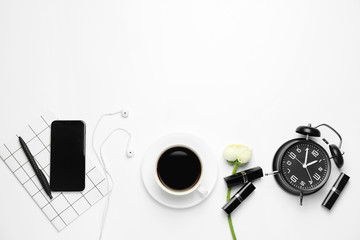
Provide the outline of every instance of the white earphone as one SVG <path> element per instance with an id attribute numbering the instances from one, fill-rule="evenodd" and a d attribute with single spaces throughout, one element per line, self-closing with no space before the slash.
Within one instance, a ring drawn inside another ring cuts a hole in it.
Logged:
<path id="1" fill-rule="evenodd" d="M 108 135 L 104 140 L 101 145 L 101 147 L 114 132 L 118 131 L 122 131 L 126 133 L 129 137 L 129 139 L 127 145 L 125 154 L 128 158 L 132 158 L 135 154 L 134 151 L 129 148 L 130 142 L 132 137 L 130 132 L 125 129 L 121 128 L 117 128 L 108 134 Z M 93 142 L 93 148 L 96 154 L 96 151 L 94 145 L 94 138 L 97 128 L 103 117 L 108 116 L 117 115 L 115 114 L 120 114 L 122 118 L 128 118 L 129 114 L 129 111 L 125 109 L 123 109 L 121 110 L 116 112 L 110 113 L 108 113 L 101 115 L 97 122 L 95 127 L 94 130 L 92 142 Z"/>
<path id="2" fill-rule="evenodd" d="M 121 110 L 120 112 L 122 117 L 125 118 L 127 118 L 129 116 L 129 112 L 126 110 Z"/>
<path id="3" fill-rule="evenodd" d="M 128 158 L 132 158 L 135 154 L 133 150 L 129 147 L 132 137 L 131 133 L 127 130 L 123 128 L 116 128 L 108 134 L 106 138 L 102 141 L 100 148 L 100 154 L 103 146 L 107 141 L 115 132 L 120 131 L 125 132 L 128 136 L 129 138 L 126 147 L 125 154 Z"/>
<path id="4" fill-rule="evenodd" d="M 92 146 L 93 150 L 95 153 L 97 158 L 102 166 L 105 173 L 105 178 L 106 178 L 108 194 L 107 195 L 107 203 L 104 210 L 102 220 L 101 229 L 100 233 L 99 238 L 101 240 L 104 226 L 105 224 L 106 219 L 111 195 L 113 186 L 113 180 L 110 173 L 107 168 L 104 160 L 102 152 L 103 146 L 107 141 L 116 131 L 120 131 L 125 132 L 128 136 L 129 138 L 127 143 L 125 155 L 129 158 L 132 158 L 134 155 L 134 151 L 129 147 L 132 137 L 131 133 L 127 130 L 123 128 L 117 128 L 110 132 L 107 136 L 102 142 L 100 146 L 100 154 L 97 153 L 94 142 L 96 130 L 103 117 L 108 116 L 119 114 L 124 118 L 128 118 L 129 114 L 130 113 L 126 110 L 122 110 L 112 113 L 107 113 L 100 116 L 95 126 L 92 138 Z"/>
<path id="5" fill-rule="evenodd" d="M 112 113 L 103 114 L 102 116 L 109 115 L 115 115 L 120 113 L 123 118 L 127 118 L 129 115 L 129 111 L 125 109 L 122 109 L 122 110 Z"/>
<path id="6" fill-rule="evenodd" d="M 134 152 L 133 151 L 129 149 L 128 151 L 127 149 L 126 155 L 127 157 L 132 158 L 134 156 Z"/>

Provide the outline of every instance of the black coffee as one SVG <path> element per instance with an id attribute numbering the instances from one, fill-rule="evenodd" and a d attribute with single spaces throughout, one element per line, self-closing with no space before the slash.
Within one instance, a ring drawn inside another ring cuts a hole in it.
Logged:
<path id="1" fill-rule="evenodd" d="M 157 168 L 157 173 L 160 180 L 164 186 L 172 190 L 177 191 L 185 191 L 193 187 L 198 181 L 200 177 L 201 173 L 201 164 L 199 159 L 197 155 L 191 150 L 187 148 L 183 147 L 174 147 L 165 151 L 160 157 L 158 161 Z"/>

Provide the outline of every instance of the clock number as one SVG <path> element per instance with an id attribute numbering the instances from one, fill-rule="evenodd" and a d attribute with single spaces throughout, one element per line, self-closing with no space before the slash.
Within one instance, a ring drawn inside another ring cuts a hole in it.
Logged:
<path id="1" fill-rule="evenodd" d="M 311 152 L 314 157 L 318 157 L 319 155 L 319 153 L 315 150 L 314 150 Z"/>
<path id="2" fill-rule="evenodd" d="M 295 153 L 291 152 L 290 151 L 289 156 L 291 159 L 295 159 L 296 157 Z"/>
<path id="3" fill-rule="evenodd" d="M 318 180 L 322 177 L 317 173 L 316 172 L 313 176 L 313 178 L 316 180 Z"/>
<path id="4" fill-rule="evenodd" d="M 298 153 L 301 153 L 301 150 L 298 146 L 296 150 Z"/>
<path id="5" fill-rule="evenodd" d="M 286 162 L 289 167 L 292 163 L 291 162 L 291 161 L 287 160 L 289 161 Z"/>
<path id="6" fill-rule="evenodd" d="M 298 178 L 294 175 L 293 174 L 290 178 L 291 181 L 295 183 L 297 182 Z"/>

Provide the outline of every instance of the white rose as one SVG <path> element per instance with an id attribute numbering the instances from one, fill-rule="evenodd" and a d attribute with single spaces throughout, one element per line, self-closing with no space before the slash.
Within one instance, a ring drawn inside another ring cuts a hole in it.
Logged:
<path id="1" fill-rule="evenodd" d="M 242 165 L 243 165 L 250 161 L 250 160 L 252 156 L 252 150 L 248 147 L 243 145 L 237 144 L 233 144 L 228 146 L 224 149 L 223 155 L 224 159 L 228 161 L 229 163 L 234 164 L 237 160 L 241 166 Z"/>

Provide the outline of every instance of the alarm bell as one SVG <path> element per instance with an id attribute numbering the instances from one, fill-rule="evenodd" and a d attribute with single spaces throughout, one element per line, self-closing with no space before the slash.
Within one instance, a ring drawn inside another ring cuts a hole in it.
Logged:
<path id="1" fill-rule="evenodd" d="M 296 132 L 303 135 L 306 135 L 314 137 L 319 137 L 321 136 L 320 132 L 317 128 L 311 127 L 310 123 L 309 126 L 300 126 L 296 128 Z"/>
<path id="2" fill-rule="evenodd" d="M 333 159 L 337 167 L 340 168 L 343 166 L 344 162 L 343 155 L 339 148 L 339 147 L 334 144 L 330 144 L 329 147 L 329 149 L 331 153 Z"/>

